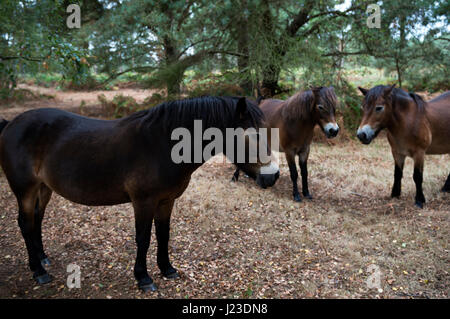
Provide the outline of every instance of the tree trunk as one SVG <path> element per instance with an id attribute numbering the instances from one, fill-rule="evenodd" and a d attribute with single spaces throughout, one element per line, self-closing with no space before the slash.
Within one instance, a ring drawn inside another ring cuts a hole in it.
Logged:
<path id="1" fill-rule="evenodd" d="M 249 50 L 248 21 L 248 17 L 244 14 L 242 14 L 237 25 L 237 40 L 238 52 L 243 55 L 238 56 L 238 69 L 241 76 L 240 85 L 245 95 L 252 95 L 252 90 L 253 86 L 251 81 L 248 75 L 249 59 Z M 241 0 L 241 11 L 247 11 L 247 0 Z"/>
<path id="2" fill-rule="evenodd" d="M 174 74 L 166 80 L 166 84 L 168 95 L 173 95 L 177 96 L 180 95 L 181 91 L 181 83 L 183 79 L 184 75 L 184 70 L 179 72 L 174 72 Z"/>
<path id="3" fill-rule="evenodd" d="M 264 97 L 272 97 L 276 94 L 279 89 L 278 83 L 280 71 L 281 71 L 279 66 L 273 63 L 264 67 L 263 74 L 263 79 L 262 83 L 261 92 L 262 93 Z"/>
<path id="4" fill-rule="evenodd" d="M 165 66 L 168 71 L 164 74 L 167 91 L 168 95 L 179 95 L 181 91 L 181 83 L 183 79 L 185 69 L 178 63 L 178 51 L 174 45 L 172 45 L 172 40 L 165 36 L 164 41 L 164 48 Z"/>
<path id="5" fill-rule="evenodd" d="M 402 86 L 402 71 L 399 64 L 399 59 L 396 59 L 396 67 L 397 75 L 400 89 Z"/>
<path id="6" fill-rule="evenodd" d="M 279 42 L 279 47 L 272 52 L 268 51 L 269 56 L 267 62 L 262 65 L 262 81 L 261 92 L 264 97 L 273 97 L 278 89 L 279 88 L 278 83 L 279 75 L 281 70 L 280 68 L 280 64 L 277 63 L 281 57 L 280 53 L 280 48 L 283 44 Z M 265 34 L 275 35 L 275 29 L 272 15 L 270 9 L 270 3 L 266 0 L 262 4 L 263 9 L 262 18 L 262 27 Z"/>

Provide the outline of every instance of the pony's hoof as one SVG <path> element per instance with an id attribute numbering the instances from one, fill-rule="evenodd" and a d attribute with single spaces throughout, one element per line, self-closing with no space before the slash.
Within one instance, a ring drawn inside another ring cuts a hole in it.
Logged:
<path id="1" fill-rule="evenodd" d="M 41 264 L 43 267 L 46 266 L 50 266 L 51 264 L 50 260 L 46 257 L 47 258 L 45 258 L 41 260 Z"/>
<path id="2" fill-rule="evenodd" d="M 138 288 L 144 292 L 145 293 L 149 292 L 153 292 L 157 291 L 157 287 L 156 285 L 151 278 L 147 277 L 138 281 Z"/>
<path id="3" fill-rule="evenodd" d="M 442 190 L 441 191 L 445 193 L 450 193 L 450 188 L 442 188 Z"/>
<path id="4" fill-rule="evenodd" d="M 52 281 L 52 277 L 47 273 L 45 273 L 45 274 L 37 276 L 34 275 L 33 277 L 36 281 L 40 285 L 48 283 Z"/>
<path id="5" fill-rule="evenodd" d="M 155 283 L 151 283 L 151 284 L 142 285 L 142 287 L 140 284 L 139 289 L 141 290 L 145 293 L 150 292 L 156 292 L 158 289 Z"/>
<path id="6" fill-rule="evenodd" d="M 168 279 L 176 279 L 180 277 L 179 273 L 175 270 L 174 272 L 163 274 L 165 273 L 161 274 L 164 275 L 162 276 Z"/>
<path id="7" fill-rule="evenodd" d="M 418 201 L 416 201 L 415 204 L 415 206 L 421 209 L 423 209 L 423 204 L 425 203 Z"/>
<path id="8" fill-rule="evenodd" d="M 306 194 L 305 196 L 304 194 L 304 198 L 311 200 L 314 198 L 309 194 Z"/>
<path id="9" fill-rule="evenodd" d="M 298 194 L 294 195 L 294 201 L 297 202 L 301 202 L 302 201 L 300 196 L 301 195 Z"/>

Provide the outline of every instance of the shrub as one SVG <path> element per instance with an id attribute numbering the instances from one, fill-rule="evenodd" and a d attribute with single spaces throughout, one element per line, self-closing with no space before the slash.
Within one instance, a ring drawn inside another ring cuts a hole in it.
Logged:
<path id="1" fill-rule="evenodd" d="M 336 89 L 336 92 L 340 100 L 341 104 L 339 111 L 342 115 L 345 129 L 351 132 L 355 131 L 358 127 L 361 121 L 362 115 L 361 104 L 362 98 L 358 95 L 356 90 L 353 86 L 346 82 L 344 82 L 342 86 Z"/>
<path id="2" fill-rule="evenodd" d="M 141 109 L 140 106 L 133 97 L 127 96 L 122 95 L 122 94 L 114 96 L 114 98 L 110 101 L 107 100 L 104 94 L 99 94 L 98 99 L 102 106 L 103 112 L 108 116 L 112 116 L 118 118 L 126 116 Z"/>

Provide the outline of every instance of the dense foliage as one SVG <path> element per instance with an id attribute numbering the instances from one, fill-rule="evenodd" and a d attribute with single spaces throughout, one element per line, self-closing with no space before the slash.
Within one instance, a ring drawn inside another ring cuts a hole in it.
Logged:
<path id="1" fill-rule="evenodd" d="M 167 89 L 167 95 L 207 93 L 210 86 L 215 93 L 238 92 L 253 96 L 258 85 L 264 95 L 273 96 L 311 85 L 334 85 L 342 96 L 346 95 L 345 104 L 355 107 L 355 88 L 349 84 L 348 71 L 368 67 L 382 70 L 402 87 L 419 90 L 436 90 L 448 88 L 450 58 L 448 52 L 449 34 L 448 21 L 449 3 L 444 0 L 377 1 L 381 9 L 381 28 L 369 28 L 366 23 L 370 13 L 366 8 L 374 1 L 362 0 L 220 0 L 216 1 L 200 0 L 77 0 L 1 0 L 0 8 L 0 95 L 7 96 L 15 89 L 18 75 L 50 73 L 62 74 L 61 81 L 74 88 L 86 88 L 104 85 L 123 75 L 133 76 L 145 85 Z M 65 11 L 71 2 L 81 6 L 81 28 L 69 29 L 66 24 L 69 13 Z M 231 88 L 226 90 L 216 87 Z"/>

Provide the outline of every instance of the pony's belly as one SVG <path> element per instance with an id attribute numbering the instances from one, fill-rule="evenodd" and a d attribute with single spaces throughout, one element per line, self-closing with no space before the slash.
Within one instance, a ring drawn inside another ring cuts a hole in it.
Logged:
<path id="1" fill-rule="evenodd" d="M 58 170 L 51 170 L 45 169 L 40 171 L 38 175 L 41 181 L 59 195 L 73 202 L 80 204 L 92 206 L 103 206 L 120 204 L 130 202 L 129 196 L 123 187 L 124 183 L 119 180 L 109 179 L 107 175 L 100 176 L 86 175 L 81 173 L 77 174 L 62 174 L 58 173 Z"/>
<path id="2" fill-rule="evenodd" d="M 69 188 L 63 188 L 63 189 L 49 185 L 51 189 L 61 196 L 68 200 L 78 204 L 86 205 L 91 206 L 108 206 L 121 204 L 130 202 L 131 201 L 128 195 L 124 192 L 109 192 L 101 190 L 102 191 L 92 192 L 86 191 L 78 187 L 73 185 Z"/>
<path id="3" fill-rule="evenodd" d="M 430 145 L 430 147 L 426 150 L 426 154 L 433 155 L 439 155 L 446 154 L 450 154 L 450 141 L 448 145 L 441 145 L 443 144 L 437 145 Z"/>

